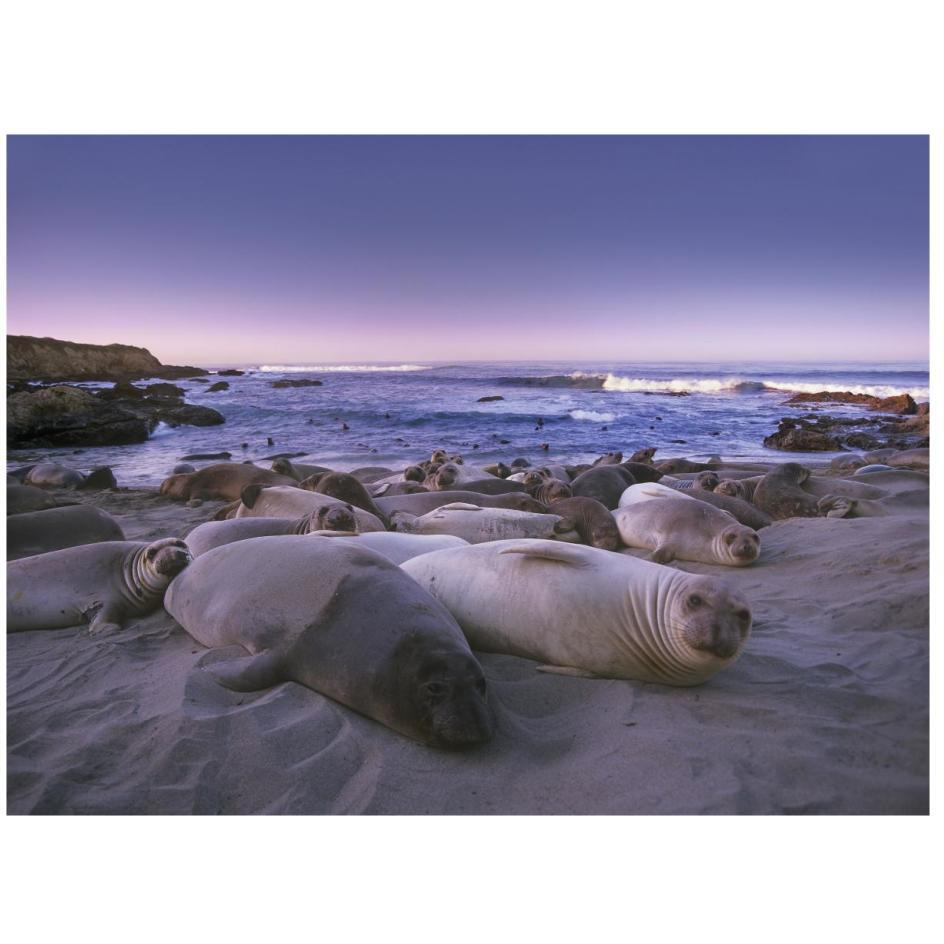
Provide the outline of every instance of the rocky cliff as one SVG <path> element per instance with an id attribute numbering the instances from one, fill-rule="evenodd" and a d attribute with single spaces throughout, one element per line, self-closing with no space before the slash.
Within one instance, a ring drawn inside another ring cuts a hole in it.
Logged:
<path id="1" fill-rule="evenodd" d="M 147 349 L 121 344 L 99 345 L 25 336 L 7 336 L 8 380 L 12 382 L 31 380 L 54 381 L 79 380 L 104 380 L 117 381 L 151 377 L 170 379 L 206 374 L 206 370 L 194 367 L 176 367 L 162 364 Z"/>

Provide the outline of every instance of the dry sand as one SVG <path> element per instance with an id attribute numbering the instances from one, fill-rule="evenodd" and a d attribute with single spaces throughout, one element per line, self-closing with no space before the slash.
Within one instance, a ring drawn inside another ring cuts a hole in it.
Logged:
<path id="1" fill-rule="evenodd" d="M 8 636 L 8 813 L 654 813 L 924 813 L 928 812 L 928 512 L 919 506 L 892 517 L 857 519 L 793 519 L 764 529 L 760 561 L 742 570 L 681 562 L 684 571 L 723 575 L 752 602 L 755 619 L 753 635 L 739 662 L 699 688 L 683 689 L 634 682 L 581 679 L 539 673 L 532 662 L 511 656 L 481 655 L 499 723 L 495 738 L 483 748 L 456 754 L 427 749 L 293 682 L 251 695 L 224 690 L 199 668 L 209 661 L 241 654 L 241 649 L 209 651 L 194 642 L 163 610 L 107 638 L 90 637 L 83 627 Z M 148 492 L 130 490 L 83 497 L 118 516 L 129 540 L 181 535 L 211 516 L 221 502 L 191 509 Z"/>

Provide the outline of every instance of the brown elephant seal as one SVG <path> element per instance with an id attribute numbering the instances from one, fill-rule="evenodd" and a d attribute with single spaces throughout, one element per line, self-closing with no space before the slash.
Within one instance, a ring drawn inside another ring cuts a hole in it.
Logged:
<path id="1" fill-rule="evenodd" d="M 760 552 L 760 539 L 755 531 L 740 524 L 728 513 L 696 500 L 685 501 L 666 498 L 624 506 L 613 513 L 622 542 L 628 546 L 649 549 L 654 562 L 664 564 L 676 559 L 728 566 L 747 566 L 756 560 Z"/>
<path id="2" fill-rule="evenodd" d="M 303 535 L 321 531 L 330 531 L 334 533 L 359 534 L 353 508 L 347 505 L 325 505 L 297 519 L 270 517 L 243 517 L 226 520 L 205 522 L 192 530 L 186 537 L 186 542 L 194 558 L 198 557 L 217 546 L 257 537 L 281 535 Z"/>
<path id="3" fill-rule="evenodd" d="M 552 502 L 573 497 L 573 492 L 570 485 L 556 479 L 546 480 L 536 486 L 528 489 L 528 493 L 537 500 L 548 505 Z"/>
<path id="4" fill-rule="evenodd" d="M 332 470 L 322 466 L 310 464 L 294 463 L 286 458 L 282 457 L 275 460 L 271 463 L 271 471 L 277 474 L 285 476 L 299 482 L 311 476 L 328 472 Z"/>
<path id="5" fill-rule="evenodd" d="M 525 487 L 521 483 L 503 479 L 493 478 L 491 479 L 475 479 L 462 482 L 457 488 L 463 490 L 475 492 L 481 494 L 494 496 L 515 493 L 526 493 Z"/>
<path id="6" fill-rule="evenodd" d="M 427 492 L 422 494 L 382 497 L 375 499 L 378 505 L 388 517 L 398 511 L 420 516 L 445 505 L 457 502 L 495 508 L 506 508 L 537 513 L 547 513 L 547 506 L 533 498 L 525 492 L 516 492 L 495 496 L 461 490 L 441 492 Z"/>
<path id="7" fill-rule="evenodd" d="M 707 463 L 694 462 L 685 458 L 673 458 L 659 461 L 655 464 L 655 468 L 663 473 L 668 474 L 710 471 L 714 471 L 714 465 Z"/>
<path id="8" fill-rule="evenodd" d="M 660 480 L 664 474 L 650 465 L 633 461 L 628 461 L 621 464 L 624 469 L 631 474 L 635 483 L 646 482 L 656 482 Z"/>
<path id="9" fill-rule="evenodd" d="M 341 508 L 354 515 L 358 531 L 386 531 L 386 525 L 375 515 L 330 496 L 303 490 L 293 486 L 277 486 L 267 487 L 255 484 L 246 487 L 242 492 L 241 501 L 235 512 L 234 518 L 256 517 L 299 518 L 311 515 L 325 508 Z"/>
<path id="10" fill-rule="evenodd" d="M 695 474 L 691 479 L 677 479 L 667 480 L 671 477 L 665 477 L 660 481 L 670 487 L 684 491 L 694 491 L 698 490 L 711 491 L 720 483 L 719 475 L 712 471 L 705 471 Z"/>
<path id="11" fill-rule="evenodd" d="M 595 499 L 583 497 L 564 497 L 550 502 L 548 506 L 550 512 L 574 521 L 576 529 L 582 540 L 587 545 L 604 550 L 617 551 L 621 544 L 618 530 L 612 514 L 604 505 Z"/>
<path id="12" fill-rule="evenodd" d="M 377 506 L 362 483 L 351 474 L 338 472 L 330 472 L 307 478 L 299 483 L 299 487 L 316 493 L 330 496 L 357 507 L 374 515 L 387 525 L 386 516 Z"/>
<path id="13" fill-rule="evenodd" d="M 614 465 L 621 464 L 623 460 L 623 452 L 612 452 L 600 456 L 592 464 L 593 467 L 603 465 Z"/>
<path id="14" fill-rule="evenodd" d="M 150 543 L 120 541 L 96 543 L 53 551 L 10 562 L 7 566 L 7 606 L 8 632 L 64 628 L 88 621 L 91 633 L 120 629 L 122 623 L 133 617 L 147 614 L 159 606 L 170 583 L 191 561 L 191 555 L 184 541 L 174 538 L 165 538 Z"/>
<path id="15" fill-rule="evenodd" d="M 682 686 L 698 685 L 737 659 L 751 632 L 751 611 L 747 604 L 723 582 L 586 546 L 533 540 L 498 542 L 426 554 L 403 563 L 402 569 L 444 604 L 456 618 L 473 647 L 484 651 L 507 653 L 542 662 L 544 671 L 609 678 L 632 679 Z"/>
<path id="16" fill-rule="evenodd" d="M 418 741 L 439 747 L 460 748 L 488 741 L 494 728 L 484 675 L 452 615 L 399 568 L 381 555 L 345 539 L 324 540 L 310 536 L 274 536 L 238 542 L 219 547 L 199 557 L 172 586 L 164 604 L 168 612 L 196 640 L 207 647 L 240 646 L 249 652 L 248 658 L 214 664 L 206 669 L 224 685 L 239 691 L 254 691 L 292 680 Z"/>
<path id="17" fill-rule="evenodd" d="M 63 506 L 64 503 L 59 502 L 53 497 L 40 488 L 26 485 L 7 485 L 7 515 L 10 516 Z"/>
<path id="18" fill-rule="evenodd" d="M 450 461 L 442 464 L 428 472 L 423 484 L 433 490 L 447 490 L 455 488 L 465 488 L 468 483 L 487 481 L 498 486 L 505 485 L 504 491 L 513 490 L 513 483 L 508 483 L 503 479 L 488 475 L 484 470 Z"/>
<path id="19" fill-rule="evenodd" d="M 174 475 L 164 480 L 159 489 L 160 493 L 176 500 L 187 501 L 193 499 L 234 501 L 240 498 L 242 490 L 251 484 L 280 486 L 297 484 L 293 478 L 260 468 L 248 463 L 230 463 L 226 462 L 208 466 L 194 473 Z"/>
<path id="20" fill-rule="evenodd" d="M 738 479 L 722 478 L 714 488 L 716 494 L 724 495 L 740 499 L 747 502 L 751 502 L 757 485 L 763 476 L 750 477 L 752 478 Z"/>
<path id="21" fill-rule="evenodd" d="M 395 470 L 386 467 L 373 466 L 359 467 L 348 473 L 365 485 L 369 484 L 380 478 L 387 476 L 396 475 Z"/>
<path id="22" fill-rule="evenodd" d="M 657 448 L 651 447 L 646 447 L 633 453 L 628 461 L 634 463 L 649 465 L 651 465 L 654 456 L 657 451 Z"/>
<path id="23" fill-rule="evenodd" d="M 91 505 L 77 504 L 11 516 L 7 523 L 7 559 L 12 560 L 71 547 L 108 541 L 125 541 L 125 536 L 118 522 L 108 513 Z"/>
<path id="24" fill-rule="evenodd" d="M 884 463 L 895 468 L 902 467 L 924 471 L 928 471 L 930 466 L 930 450 L 926 448 L 915 448 L 895 452 L 884 459 Z"/>
<path id="25" fill-rule="evenodd" d="M 518 481 L 528 490 L 535 488 L 551 480 L 552 477 L 548 469 L 531 469 L 515 475 L 514 480 Z"/>
<path id="26" fill-rule="evenodd" d="M 80 472 L 55 462 L 42 462 L 33 466 L 25 476 L 24 483 L 35 487 L 55 489 L 78 489 L 85 483 L 85 476 Z"/>
<path id="27" fill-rule="evenodd" d="M 756 531 L 768 526 L 773 523 L 773 519 L 750 502 L 731 496 L 703 490 L 693 490 L 684 494 L 694 499 L 704 502 L 729 513 L 741 524 Z"/>
<path id="28" fill-rule="evenodd" d="M 500 478 L 506 478 L 514 472 L 509 466 L 502 462 L 497 462 L 499 463 L 484 466 L 483 470 L 490 474 Z"/>
<path id="29" fill-rule="evenodd" d="M 602 503 L 607 509 L 612 510 L 618 506 L 620 496 L 626 488 L 635 483 L 633 476 L 620 465 L 605 465 L 591 468 L 577 476 L 571 483 L 573 496 L 593 498 Z"/>
<path id="30" fill-rule="evenodd" d="M 368 491 L 372 498 L 384 496 L 392 496 L 423 493 L 430 491 L 425 486 L 417 482 L 411 481 L 400 481 L 402 482 L 386 483 L 375 485 L 367 485 Z"/>
<path id="31" fill-rule="evenodd" d="M 792 517 L 823 517 L 835 504 L 833 497 L 828 495 L 818 498 L 800 487 L 810 478 L 810 470 L 793 461 L 776 466 L 763 477 L 756 485 L 753 499 L 756 506 L 776 520 L 781 520 Z"/>

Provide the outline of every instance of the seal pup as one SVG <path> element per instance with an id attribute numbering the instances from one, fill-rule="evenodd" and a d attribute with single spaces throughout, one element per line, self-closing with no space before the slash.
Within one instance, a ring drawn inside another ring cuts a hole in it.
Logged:
<path id="1" fill-rule="evenodd" d="M 617 508 L 620 497 L 627 487 L 636 482 L 631 473 L 619 465 L 605 465 L 591 468 L 577 476 L 571 483 L 573 496 L 593 498 L 601 502 L 608 510 Z"/>
<path id="2" fill-rule="evenodd" d="M 379 497 L 375 501 L 388 517 L 398 511 L 420 516 L 448 504 L 458 502 L 492 508 L 505 508 L 536 513 L 547 513 L 547 506 L 523 492 L 516 492 L 493 496 L 462 490 Z"/>
<path id="3" fill-rule="evenodd" d="M 382 521 L 384 525 L 388 525 L 385 514 L 378 508 L 362 483 L 350 473 L 329 472 L 312 476 L 301 481 L 299 487 L 316 493 L 330 496 L 357 507 L 374 515 Z"/>
<path id="4" fill-rule="evenodd" d="M 824 496 L 820 499 L 802 489 L 802 485 L 810 476 L 810 471 L 798 463 L 790 462 L 773 467 L 757 484 L 754 493 L 754 504 L 776 521 L 792 517 L 818 517 L 824 515 L 824 508 L 827 512 L 833 503 L 833 496 Z"/>
<path id="5" fill-rule="evenodd" d="M 174 538 L 164 538 L 150 543 L 140 542 L 112 541 L 67 548 L 20 559 L 7 564 L 7 606 L 8 632 L 64 628 L 88 621 L 90 633 L 121 629 L 122 624 L 132 617 L 145 615 L 159 606 L 170 583 L 191 561 L 191 555 L 184 541 Z"/>
<path id="6" fill-rule="evenodd" d="M 755 531 L 740 524 L 728 513 L 696 500 L 680 501 L 665 499 L 639 502 L 619 508 L 613 514 L 622 542 L 628 546 L 649 549 L 654 562 L 664 564 L 676 559 L 729 566 L 745 566 L 754 562 L 760 554 L 760 539 Z"/>
<path id="7" fill-rule="evenodd" d="M 531 540 L 497 542 L 424 555 L 403 563 L 402 569 L 446 606 L 454 615 L 474 648 L 484 651 L 508 653 L 544 663 L 542 670 L 564 674 L 640 680 L 683 686 L 700 684 L 737 659 L 751 631 L 751 611 L 741 597 L 715 578 L 694 575 L 594 548 L 556 542 Z"/>
<path id="8" fill-rule="evenodd" d="M 552 502 L 573 497 L 573 492 L 571 486 L 558 479 L 544 480 L 541 484 L 528 489 L 528 493 L 537 500 L 547 505 L 551 504 Z"/>
<path id="9" fill-rule="evenodd" d="M 125 541 L 125 536 L 118 522 L 108 513 L 91 505 L 76 504 L 11 516 L 7 523 L 7 559 L 12 560 L 76 546 L 109 541 Z"/>
<path id="10" fill-rule="evenodd" d="M 270 517 L 243 517 L 217 521 L 209 521 L 195 527 L 186 537 L 186 543 L 195 558 L 218 546 L 257 537 L 292 534 L 301 535 L 329 529 L 332 533 L 357 535 L 358 531 L 354 510 L 348 505 L 325 505 L 298 519 Z"/>
<path id="11" fill-rule="evenodd" d="M 246 463 L 233 463 L 225 462 L 208 466 L 194 473 L 173 475 L 163 481 L 159 490 L 161 494 L 177 500 L 218 500 L 233 501 L 239 499 L 243 489 L 252 484 L 267 485 L 296 485 L 295 479 Z"/>
<path id="12" fill-rule="evenodd" d="M 235 512 L 234 518 L 257 517 L 298 518 L 310 515 L 325 507 L 342 507 L 353 513 L 359 531 L 382 531 L 387 530 L 383 522 L 373 514 L 329 496 L 300 489 L 295 486 L 280 486 L 266 487 L 255 484 L 246 487 L 241 494 L 241 501 Z"/>
<path id="13" fill-rule="evenodd" d="M 487 508 L 465 503 L 453 503 L 439 508 L 419 517 L 400 512 L 393 514 L 392 521 L 394 530 L 414 534 L 451 534 L 462 538 L 471 544 L 514 538 L 541 538 L 579 543 L 581 539 L 573 520 L 556 514 L 536 514 L 506 509 Z"/>
<path id="14" fill-rule="evenodd" d="M 202 554 L 174 583 L 165 600 L 165 609 L 196 640 L 207 647 L 242 646 L 250 656 L 206 667 L 222 685 L 238 691 L 256 691 L 287 681 L 297 682 L 422 743 L 453 749 L 486 742 L 494 731 L 484 675 L 455 620 L 444 607 L 385 557 L 348 539 L 320 539 L 309 536 L 276 536 L 236 542 Z"/>
<path id="15" fill-rule="evenodd" d="M 601 549 L 615 551 L 619 549 L 621 544 L 618 530 L 612 514 L 608 509 L 595 499 L 582 497 L 567 497 L 552 501 L 548 507 L 550 512 L 572 520 L 584 544 Z"/>

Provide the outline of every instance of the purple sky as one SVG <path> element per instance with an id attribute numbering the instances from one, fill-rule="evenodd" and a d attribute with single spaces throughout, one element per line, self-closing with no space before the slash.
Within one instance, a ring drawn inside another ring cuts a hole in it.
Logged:
<path id="1" fill-rule="evenodd" d="M 167 363 L 585 359 L 605 360 L 926 360 L 928 355 L 928 142 L 924 136 L 601 137 L 33 137 L 8 137 L 8 333 L 144 345 Z"/>

